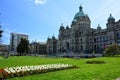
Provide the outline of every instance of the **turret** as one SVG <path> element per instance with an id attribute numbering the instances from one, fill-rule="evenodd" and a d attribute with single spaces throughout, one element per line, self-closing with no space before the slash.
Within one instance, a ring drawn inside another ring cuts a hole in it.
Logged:
<path id="1" fill-rule="evenodd" d="M 55 39 L 55 37 L 53 33 L 52 39 Z"/>
<path id="2" fill-rule="evenodd" d="M 109 22 L 107 23 L 115 23 L 115 19 L 112 15 L 111 13 L 110 15 L 107 21 Z"/>
<path id="3" fill-rule="evenodd" d="M 112 15 L 111 13 L 107 21 L 107 22 L 106 26 L 107 24 L 107 29 L 109 30 L 113 30 L 114 29 L 115 19 Z"/>
<path id="4" fill-rule="evenodd" d="M 70 29 L 69 28 L 69 26 L 66 26 L 66 30 Z"/>
<path id="5" fill-rule="evenodd" d="M 60 27 L 60 30 L 64 30 L 63 22 Z"/>

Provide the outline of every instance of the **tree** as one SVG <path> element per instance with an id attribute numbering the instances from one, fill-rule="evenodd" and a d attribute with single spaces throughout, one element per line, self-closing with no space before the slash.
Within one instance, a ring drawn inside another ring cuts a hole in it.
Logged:
<path id="1" fill-rule="evenodd" d="M 106 56 L 110 56 L 119 55 L 120 51 L 120 46 L 117 44 L 113 44 L 111 45 L 107 48 L 105 50 L 105 54 Z"/>
<path id="2" fill-rule="evenodd" d="M 23 55 L 29 52 L 29 41 L 23 38 L 21 38 L 21 40 L 17 47 L 17 52 L 21 55 Z"/>
<path id="3" fill-rule="evenodd" d="M 1 28 L 1 24 L 0 27 L 0 45 L 1 43 L 1 39 L 3 31 Z"/>

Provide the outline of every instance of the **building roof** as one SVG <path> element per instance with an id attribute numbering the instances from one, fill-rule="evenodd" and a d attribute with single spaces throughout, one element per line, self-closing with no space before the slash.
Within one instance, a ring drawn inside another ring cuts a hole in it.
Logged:
<path id="1" fill-rule="evenodd" d="M 44 45 L 48 43 L 45 42 L 33 42 L 29 44 L 41 44 Z"/>
<path id="2" fill-rule="evenodd" d="M 80 4 L 79 10 L 80 11 L 76 13 L 74 17 L 74 19 L 80 17 L 88 17 L 87 13 L 86 15 L 85 13 L 84 15 L 83 8 Z"/>
<path id="3" fill-rule="evenodd" d="M 21 33 L 12 32 L 11 34 L 22 35 L 29 36 L 27 34 Z"/>

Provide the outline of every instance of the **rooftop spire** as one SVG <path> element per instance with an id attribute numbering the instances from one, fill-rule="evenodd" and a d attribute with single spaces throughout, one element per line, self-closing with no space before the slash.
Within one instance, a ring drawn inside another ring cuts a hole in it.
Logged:
<path id="1" fill-rule="evenodd" d="M 110 17 L 112 17 L 112 14 L 110 12 Z"/>
<path id="2" fill-rule="evenodd" d="M 100 24 L 98 24 L 98 27 L 100 27 Z"/>
<path id="3" fill-rule="evenodd" d="M 111 12 L 110 15 L 111 16 L 112 16 Z"/>
<path id="4" fill-rule="evenodd" d="M 97 29 L 97 30 L 101 30 L 101 27 L 99 23 Z"/>
<path id="5" fill-rule="evenodd" d="M 83 7 L 82 6 L 80 3 L 79 11 L 82 12 Z"/>
<path id="6" fill-rule="evenodd" d="M 55 37 L 53 33 L 52 39 L 55 39 Z"/>

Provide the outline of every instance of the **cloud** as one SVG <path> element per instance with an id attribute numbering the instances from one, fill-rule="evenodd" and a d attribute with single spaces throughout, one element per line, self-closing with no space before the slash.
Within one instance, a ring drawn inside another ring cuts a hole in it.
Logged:
<path id="1" fill-rule="evenodd" d="M 46 0 L 34 0 L 35 5 L 45 4 L 46 2 Z"/>

